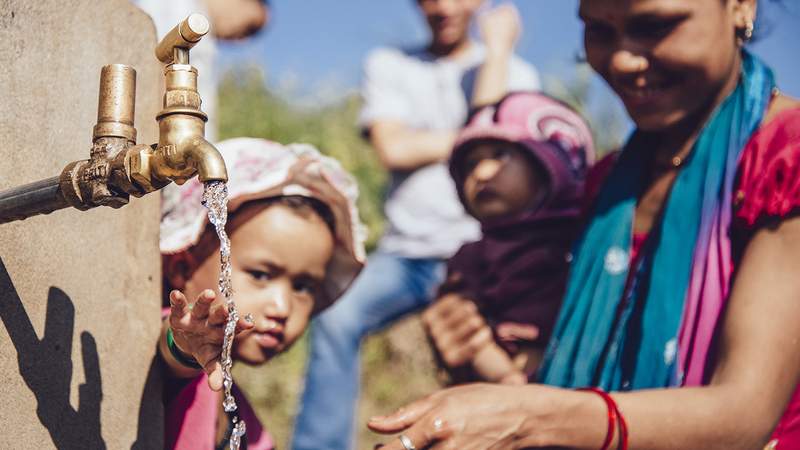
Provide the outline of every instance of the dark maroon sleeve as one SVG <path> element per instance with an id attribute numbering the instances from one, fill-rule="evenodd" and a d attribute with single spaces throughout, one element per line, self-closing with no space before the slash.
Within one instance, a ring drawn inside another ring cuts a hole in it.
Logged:
<path id="1" fill-rule="evenodd" d="M 480 248 L 480 241 L 464 244 L 455 255 L 448 260 L 447 265 L 447 277 L 444 283 L 440 287 L 438 293 L 439 297 L 445 294 L 453 292 L 459 292 L 474 299 L 475 293 L 479 291 L 476 283 L 479 283 L 482 269 L 482 254 Z"/>

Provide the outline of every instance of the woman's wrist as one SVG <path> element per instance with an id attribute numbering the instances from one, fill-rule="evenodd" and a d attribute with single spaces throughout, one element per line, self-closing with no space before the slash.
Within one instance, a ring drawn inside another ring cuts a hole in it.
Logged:
<path id="1" fill-rule="evenodd" d="M 522 397 L 525 419 L 519 431 L 519 448 L 542 447 L 559 447 L 592 450 L 599 449 L 607 435 L 608 417 L 608 409 L 603 399 L 592 393 L 582 392 L 538 385 L 530 385 L 525 389 L 532 389 Z"/>

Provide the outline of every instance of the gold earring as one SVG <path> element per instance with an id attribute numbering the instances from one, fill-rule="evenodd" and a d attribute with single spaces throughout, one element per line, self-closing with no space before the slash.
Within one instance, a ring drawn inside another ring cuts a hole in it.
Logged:
<path id="1" fill-rule="evenodd" d="M 748 21 L 745 28 L 743 35 L 743 40 L 745 43 L 750 41 L 753 37 L 754 33 L 754 22 L 752 21 Z"/>

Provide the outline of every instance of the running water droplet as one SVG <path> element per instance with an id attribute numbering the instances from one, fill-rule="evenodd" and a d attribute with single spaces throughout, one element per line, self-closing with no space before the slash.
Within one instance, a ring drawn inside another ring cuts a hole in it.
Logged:
<path id="1" fill-rule="evenodd" d="M 231 282 L 231 256 L 230 241 L 226 232 L 228 192 L 226 183 L 218 181 L 206 182 L 202 199 L 202 203 L 208 210 L 208 216 L 210 223 L 214 225 L 220 241 L 220 252 L 221 268 L 219 280 L 219 289 L 225 298 L 229 314 L 224 330 L 225 331 L 220 359 L 222 368 L 224 393 L 223 407 L 225 411 L 230 413 L 237 410 L 236 402 L 232 394 L 233 381 L 231 373 L 232 361 L 231 353 L 235 330 L 239 317 L 237 309 L 233 299 L 233 292 Z M 234 425 L 229 444 L 231 450 L 238 450 L 240 442 L 246 431 L 245 422 L 234 415 L 232 421 Z"/>

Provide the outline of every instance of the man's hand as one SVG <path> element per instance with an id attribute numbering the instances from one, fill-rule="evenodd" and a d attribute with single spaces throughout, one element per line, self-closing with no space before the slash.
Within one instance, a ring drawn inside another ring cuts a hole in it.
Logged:
<path id="1" fill-rule="evenodd" d="M 512 3 L 506 3 L 492 9 L 478 18 L 481 37 L 487 49 L 490 54 L 510 54 L 513 50 L 517 41 L 522 33 L 522 27 L 521 22 L 517 8 Z"/>

